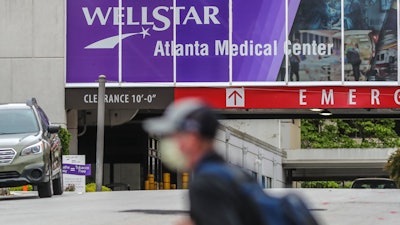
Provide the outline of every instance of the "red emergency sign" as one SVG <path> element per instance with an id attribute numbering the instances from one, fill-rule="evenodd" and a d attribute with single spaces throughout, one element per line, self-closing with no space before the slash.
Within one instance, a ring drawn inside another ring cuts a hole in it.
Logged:
<path id="1" fill-rule="evenodd" d="M 264 109 L 271 108 L 400 108 L 400 87 L 338 87 L 249 87 L 221 88 L 216 87 L 210 88 L 175 88 L 175 99 L 190 97 L 197 97 L 202 99 L 209 103 L 213 107 L 222 109 L 227 108 Z M 240 102 L 245 104 L 237 105 L 231 105 L 232 99 L 234 103 Z M 242 94 L 236 94 L 238 89 L 243 89 Z M 236 89 L 233 91 L 229 92 L 228 89 Z"/>

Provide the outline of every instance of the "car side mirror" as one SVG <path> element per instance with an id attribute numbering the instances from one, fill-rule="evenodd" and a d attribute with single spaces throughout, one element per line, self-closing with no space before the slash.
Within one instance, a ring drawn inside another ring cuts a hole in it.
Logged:
<path id="1" fill-rule="evenodd" d="M 59 129 L 60 131 L 60 126 L 58 125 L 49 125 L 48 128 L 48 132 L 52 134 L 57 133 L 58 133 Z"/>

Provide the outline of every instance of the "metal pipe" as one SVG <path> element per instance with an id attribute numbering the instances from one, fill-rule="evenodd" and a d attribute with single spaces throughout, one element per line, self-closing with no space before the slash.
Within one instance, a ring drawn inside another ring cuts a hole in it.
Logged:
<path id="1" fill-rule="evenodd" d="M 225 160 L 228 162 L 230 162 L 229 157 L 229 148 L 230 132 L 227 128 L 225 131 Z"/>
<path id="2" fill-rule="evenodd" d="M 104 147 L 104 140 L 105 106 L 105 88 L 106 76 L 104 75 L 100 75 L 99 78 L 98 101 L 98 107 L 97 128 L 97 132 L 96 155 L 96 178 L 95 176 L 96 184 L 96 191 L 99 192 L 102 190 L 103 174 L 103 169 Z"/>

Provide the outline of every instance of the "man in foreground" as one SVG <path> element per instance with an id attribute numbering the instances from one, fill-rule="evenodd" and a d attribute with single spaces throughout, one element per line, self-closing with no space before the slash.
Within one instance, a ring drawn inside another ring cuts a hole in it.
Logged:
<path id="1" fill-rule="evenodd" d="M 149 133 L 157 135 L 162 138 L 160 142 L 161 159 L 168 167 L 182 171 L 192 171 L 194 179 L 189 183 L 190 215 L 190 219 L 182 221 L 179 225 L 317 225 L 316 221 L 302 200 L 293 194 L 281 198 L 277 198 L 267 195 L 253 178 L 241 170 L 225 162 L 222 157 L 218 155 L 214 149 L 214 141 L 219 125 L 216 116 L 206 104 L 198 100 L 185 98 L 168 107 L 162 117 L 148 120 L 144 122 L 144 127 Z"/>
<path id="2" fill-rule="evenodd" d="M 162 137 L 160 144 L 161 157 L 164 163 L 171 168 L 177 169 L 183 171 L 192 171 L 194 179 L 191 182 L 189 187 L 190 207 L 190 219 L 180 224 L 212 225 L 241 225 L 248 224 L 254 225 L 261 224 L 259 216 L 254 209 L 243 201 L 242 195 L 239 191 L 232 187 L 232 183 L 228 180 L 222 179 L 220 175 L 213 173 L 211 165 L 230 166 L 214 150 L 214 140 L 219 124 L 215 115 L 205 103 L 195 99 L 186 99 L 177 102 L 167 108 L 163 116 L 159 118 L 155 118 L 145 121 L 144 128 L 150 133 Z"/>

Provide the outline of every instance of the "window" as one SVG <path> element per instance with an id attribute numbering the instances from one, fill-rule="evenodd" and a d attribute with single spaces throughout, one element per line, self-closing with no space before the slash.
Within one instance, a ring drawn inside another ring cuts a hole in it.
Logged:
<path id="1" fill-rule="evenodd" d="M 272 188 L 272 178 L 264 176 L 262 176 L 262 180 L 261 184 L 262 188 Z"/>
<path id="2" fill-rule="evenodd" d="M 5 110 L 1 110 L 0 113 L 0 134 L 8 134 L 29 133 L 34 133 L 39 131 L 39 129 L 37 121 L 33 111 L 29 109 L 9 109 Z"/>

